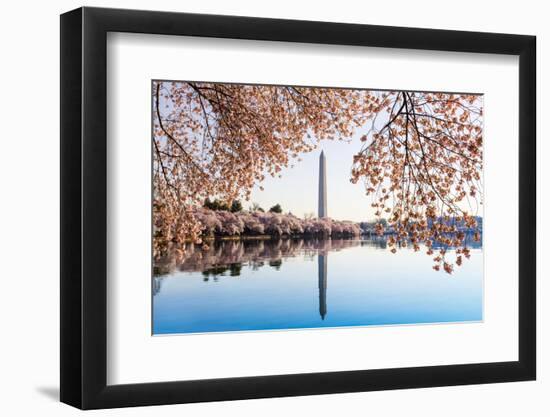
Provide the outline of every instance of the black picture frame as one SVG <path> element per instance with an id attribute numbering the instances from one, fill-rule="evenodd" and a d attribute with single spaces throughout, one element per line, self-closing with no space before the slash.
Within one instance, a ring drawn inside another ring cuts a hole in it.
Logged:
<path id="1" fill-rule="evenodd" d="M 536 376 L 536 145 L 535 139 L 536 107 L 536 38 L 532 36 L 439 30 L 226 16 L 95 8 L 84 7 L 61 15 L 61 358 L 61 401 L 82 409 L 88 409 L 336 393 L 533 380 Z M 519 56 L 519 119 L 519 361 L 504 362 L 264 376 L 107 386 L 107 267 L 107 110 L 106 38 L 108 32 L 120 32 L 328 44 L 514 55 Z"/>

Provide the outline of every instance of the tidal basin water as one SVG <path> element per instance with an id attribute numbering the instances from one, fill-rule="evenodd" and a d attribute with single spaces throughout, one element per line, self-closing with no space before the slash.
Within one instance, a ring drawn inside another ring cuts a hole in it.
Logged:
<path id="1" fill-rule="evenodd" d="M 431 257 L 404 247 L 394 255 L 388 250 L 384 239 L 324 240 L 285 239 L 275 240 L 224 241 L 212 243 L 207 251 L 189 244 L 180 260 L 174 257 L 156 265 L 153 280 L 153 334 L 169 334 L 336 327 L 481 321 L 483 317 L 483 259 L 480 244 L 470 245 L 471 257 L 451 275 L 433 270 Z M 454 259 L 454 251 L 448 250 L 449 259 Z"/>

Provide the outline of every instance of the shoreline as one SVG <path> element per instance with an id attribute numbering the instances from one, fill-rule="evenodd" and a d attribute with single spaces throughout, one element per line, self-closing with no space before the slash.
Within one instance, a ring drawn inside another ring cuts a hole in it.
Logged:
<path id="1" fill-rule="evenodd" d="M 361 238 L 383 239 L 396 234 L 396 232 L 391 231 L 387 231 L 382 234 L 384 235 L 379 235 L 373 232 L 365 232 L 358 235 L 347 235 L 341 234 L 331 235 L 317 234 L 319 235 L 305 234 L 284 234 L 279 236 L 266 234 L 256 235 L 241 235 L 219 236 L 211 236 L 201 237 L 202 241 L 209 243 L 219 241 L 242 241 L 265 240 L 277 240 L 300 239 L 330 240 L 333 239 L 342 239 L 349 240 Z M 476 230 L 466 230 L 465 234 L 473 234 Z M 196 243 L 189 239 L 186 239 L 184 243 Z"/>
<path id="2" fill-rule="evenodd" d="M 204 237 L 200 238 L 205 242 L 224 241 L 258 240 L 277 240 L 300 239 L 314 239 L 319 240 L 342 239 L 351 239 L 358 238 L 366 236 L 372 236 L 367 234 L 355 235 L 332 236 L 320 235 L 294 234 L 290 235 L 287 234 L 278 236 L 270 235 L 243 235 Z M 195 243 L 191 240 L 186 240 L 185 243 Z"/>

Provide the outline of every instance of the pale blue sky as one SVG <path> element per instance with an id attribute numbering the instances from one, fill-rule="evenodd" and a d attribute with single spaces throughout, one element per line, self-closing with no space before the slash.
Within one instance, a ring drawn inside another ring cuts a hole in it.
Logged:
<path id="1" fill-rule="evenodd" d="M 262 184 L 264 191 L 260 190 L 258 186 L 253 189 L 250 201 L 243 204 L 246 209 L 254 202 L 259 203 L 262 208 L 266 209 L 278 203 L 282 206 L 285 213 L 289 211 L 299 217 L 311 212 L 317 216 L 318 192 L 319 158 L 322 149 L 325 153 L 327 170 L 327 195 L 328 217 L 340 220 L 364 221 L 374 219 L 374 212 L 370 206 L 371 200 L 366 196 L 363 183 L 352 184 L 350 180 L 353 155 L 359 151 L 362 143 L 359 139 L 363 132 L 358 132 L 348 140 L 326 140 L 320 141 L 318 149 L 306 154 L 301 154 L 302 162 L 296 162 L 294 168 L 289 167 L 281 171 L 282 178 L 274 178 L 268 175 Z"/>

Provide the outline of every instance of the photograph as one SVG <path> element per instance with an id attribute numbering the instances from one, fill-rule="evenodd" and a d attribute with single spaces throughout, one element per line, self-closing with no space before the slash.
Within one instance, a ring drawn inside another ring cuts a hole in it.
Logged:
<path id="1" fill-rule="evenodd" d="M 550 69 L 550 26 L 543 2 L 530 0 L 502 5 L 470 0 L 446 7 L 434 0 L 392 2 L 203 0 L 198 2 L 130 0 L 4 2 L 2 26 L 4 140 L 2 150 L 2 260 L 7 293 L 2 302 L 2 416 L 80 416 L 89 409 L 92 417 L 182 417 L 333 417 L 337 416 L 430 417 L 548 416 L 550 361 L 543 358 L 550 345 L 549 264 L 544 261 L 550 245 L 550 166 L 543 159 L 550 147 L 550 124 L 545 122 L 550 84 L 543 79 Z"/>
<path id="2" fill-rule="evenodd" d="M 476 322 L 483 322 L 483 94 L 472 92 L 431 92 L 383 89 L 244 84 L 203 81 L 151 80 L 152 158 L 152 335 L 169 335 L 201 333 Z"/>

